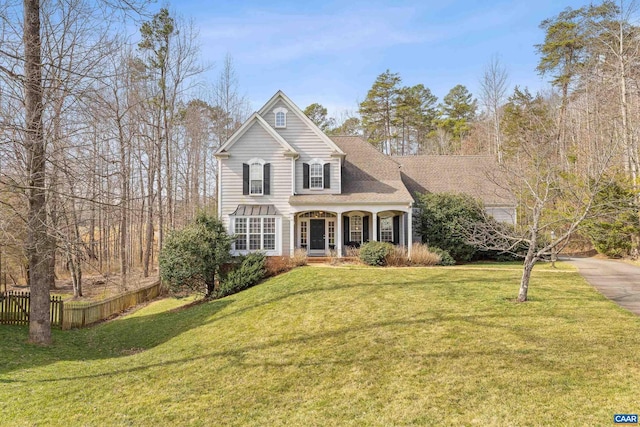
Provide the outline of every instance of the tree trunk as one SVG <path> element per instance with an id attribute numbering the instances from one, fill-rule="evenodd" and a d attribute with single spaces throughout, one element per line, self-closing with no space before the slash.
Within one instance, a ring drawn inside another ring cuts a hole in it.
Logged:
<path id="1" fill-rule="evenodd" d="M 45 148 L 43 130 L 43 99 L 40 27 L 40 0 L 24 0 L 24 76 L 27 161 L 27 168 L 29 191 L 27 251 L 29 262 L 31 299 L 30 306 L 29 341 L 36 344 L 47 345 L 52 343 L 50 317 L 50 281 L 49 269 L 50 245 L 48 240 L 46 224 L 45 159 Z"/>
<path id="2" fill-rule="evenodd" d="M 523 273 L 521 279 L 519 292 L 517 300 L 519 302 L 526 302 L 528 298 L 528 288 L 531 274 L 534 264 L 531 260 L 526 259 L 524 263 Z"/>
<path id="3" fill-rule="evenodd" d="M 205 298 L 209 298 L 213 296 L 215 289 L 215 276 L 213 273 L 212 276 L 209 280 L 206 280 L 206 291 Z"/>

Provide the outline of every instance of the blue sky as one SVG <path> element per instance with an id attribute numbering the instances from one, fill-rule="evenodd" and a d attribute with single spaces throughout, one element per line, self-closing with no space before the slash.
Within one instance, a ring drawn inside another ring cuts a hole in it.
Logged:
<path id="1" fill-rule="evenodd" d="M 528 86 L 533 92 L 547 86 L 535 71 L 538 59 L 534 45 L 543 41 L 544 34 L 538 27 L 541 20 L 554 16 L 567 7 L 578 8 L 588 1 L 554 0 L 485 1 L 477 0 L 451 1 L 327 1 L 319 2 L 270 0 L 224 2 L 181 0 L 170 5 L 170 9 L 188 19 L 192 18 L 199 29 L 204 60 L 215 64 L 207 77 L 213 81 L 220 70 L 219 65 L 227 52 L 233 57 L 241 91 L 251 101 L 253 109 L 259 109 L 279 88 L 302 108 L 314 102 L 322 103 L 333 116 L 346 109 L 355 111 L 378 75 L 388 69 L 401 75 L 404 85 L 425 84 L 440 100 L 454 85 L 463 84 L 477 97 L 480 76 L 491 57 L 497 54 L 508 71 L 510 85 Z"/>

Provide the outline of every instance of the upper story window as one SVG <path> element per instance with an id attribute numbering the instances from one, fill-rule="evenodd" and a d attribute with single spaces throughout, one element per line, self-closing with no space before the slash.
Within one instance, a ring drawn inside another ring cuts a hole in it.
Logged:
<path id="1" fill-rule="evenodd" d="M 264 172 L 263 163 L 256 161 L 250 164 L 250 195 L 262 195 L 264 187 Z"/>
<path id="2" fill-rule="evenodd" d="M 310 164 L 310 189 L 323 189 L 323 165 L 319 163 Z"/>
<path id="3" fill-rule="evenodd" d="M 275 109 L 274 108 L 275 120 L 275 127 L 278 128 L 286 128 L 286 116 L 288 111 L 286 108 L 280 107 Z"/>
<path id="4" fill-rule="evenodd" d="M 313 159 L 308 163 L 303 163 L 303 189 L 327 189 L 331 188 L 330 182 L 331 170 L 331 163 L 325 163 L 319 159 Z"/>
<path id="5" fill-rule="evenodd" d="M 271 167 L 271 163 L 266 163 L 263 159 L 254 158 L 243 164 L 243 194 L 255 196 L 270 195 L 271 183 L 270 184 Z"/>

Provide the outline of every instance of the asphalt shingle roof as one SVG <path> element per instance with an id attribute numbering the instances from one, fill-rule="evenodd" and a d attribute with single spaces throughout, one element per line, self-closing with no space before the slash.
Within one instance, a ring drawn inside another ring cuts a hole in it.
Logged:
<path id="1" fill-rule="evenodd" d="M 412 194 L 421 193 L 461 193 L 470 195 L 481 200 L 487 205 L 515 205 L 514 199 L 506 189 L 500 186 L 499 168 L 494 158 L 490 156 L 426 155 L 392 157 L 401 167 L 402 178 L 407 188 Z"/>
<path id="2" fill-rule="evenodd" d="M 342 194 L 295 195 L 290 197 L 291 205 L 314 204 L 368 203 L 390 204 L 409 203 L 414 199 L 412 195 L 419 193 L 464 193 L 480 199 L 488 206 L 515 206 L 514 198 L 499 184 L 497 164 L 492 156 L 429 155 L 389 157 L 383 154 L 359 136 L 335 136 L 330 137 L 346 155 L 342 173 Z"/>
<path id="3" fill-rule="evenodd" d="M 336 195 L 295 195 L 290 198 L 290 204 L 355 203 L 408 204 L 413 201 L 413 198 L 403 183 L 400 173 L 400 166 L 390 158 L 381 153 L 370 144 L 356 136 L 335 136 L 330 137 L 346 155 L 344 162 L 342 178 L 342 194 Z"/>

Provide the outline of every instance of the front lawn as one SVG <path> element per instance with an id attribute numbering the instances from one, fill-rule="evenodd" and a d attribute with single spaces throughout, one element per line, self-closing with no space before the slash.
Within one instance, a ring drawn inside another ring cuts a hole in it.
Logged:
<path id="1" fill-rule="evenodd" d="M 55 345 L 46 349 L 25 344 L 26 328 L 0 325 L 0 425 L 166 425 L 311 426 L 456 425 L 610 425 L 614 414 L 640 412 L 640 319 L 603 298 L 570 269 L 552 270 L 547 267 L 534 270 L 528 303 L 516 304 L 520 269 L 476 266 L 441 268 L 302 267 L 238 294 L 180 311 L 171 310 L 185 302 L 169 299 L 156 302 L 129 316 L 90 329 L 54 332 Z"/>

